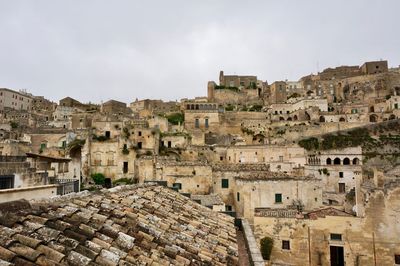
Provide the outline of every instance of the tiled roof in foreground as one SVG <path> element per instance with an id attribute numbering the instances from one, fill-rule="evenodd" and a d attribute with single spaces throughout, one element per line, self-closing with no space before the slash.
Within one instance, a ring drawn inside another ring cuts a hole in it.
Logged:
<path id="1" fill-rule="evenodd" d="M 232 218 L 212 211 L 167 188 L 153 185 L 119 187 L 97 193 L 79 193 L 73 196 L 66 196 L 39 202 L 21 203 L 21 210 L 10 213 L 4 212 L 11 205 L 0 205 L 0 265 L 143 265 L 236 265 L 238 260 L 238 250 L 236 242 L 236 234 Z M 17 210 L 19 205 L 14 202 L 12 209 Z"/>

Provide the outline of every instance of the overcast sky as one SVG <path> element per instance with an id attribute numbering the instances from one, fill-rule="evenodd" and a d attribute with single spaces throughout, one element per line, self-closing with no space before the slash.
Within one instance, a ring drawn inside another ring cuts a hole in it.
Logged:
<path id="1" fill-rule="evenodd" d="M 15 89 L 25 89 L 35 95 L 43 95 L 47 98 L 56 101 L 66 96 L 70 96 L 84 102 L 99 102 L 114 99 L 129 103 L 137 98 L 149 98 L 171 100 L 206 95 L 207 80 L 218 80 L 219 71 L 224 70 L 226 74 L 249 74 L 271 83 L 275 80 L 297 80 L 302 76 L 339 65 L 358 65 L 365 61 L 387 59 L 390 66 L 398 66 L 400 62 L 400 39 L 399 0 L 347 0 L 323 1 L 319 0 L 241 1 L 228 0 L 168 1 L 109 1 L 71 0 L 59 1 L 25 0 L 0 0 L 0 87 Z"/>

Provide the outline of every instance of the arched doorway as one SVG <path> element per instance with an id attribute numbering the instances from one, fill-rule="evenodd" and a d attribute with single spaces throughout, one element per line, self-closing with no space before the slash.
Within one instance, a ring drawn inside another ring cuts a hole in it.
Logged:
<path id="1" fill-rule="evenodd" d="M 341 163 L 341 162 L 340 158 L 335 158 L 334 161 L 334 165 L 340 165 Z"/>
<path id="2" fill-rule="evenodd" d="M 319 121 L 320 122 L 325 122 L 325 117 L 324 116 L 320 116 Z"/>
<path id="3" fill-rule="evenodd" d="M 371 122 L 377 122 L 377 117 L 378 119 L 377 115 L 373 114 L 374 115 L 370 115 L 369 120 Z"/>

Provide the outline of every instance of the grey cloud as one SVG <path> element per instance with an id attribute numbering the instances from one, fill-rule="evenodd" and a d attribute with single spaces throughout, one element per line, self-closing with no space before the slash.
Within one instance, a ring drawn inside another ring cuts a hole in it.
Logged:
<path id="1" fill-rule="evenodd" d="M 364 61 L 386 58 L 392 66 L 400 64 L 400 36 L 397 29 L 397 12 L 400 8 L 400 2 L 371 0 L 339 1 L 228 1 L 54 1 L 50 0 L 26 1 L 4 1 L 0 2 L 0 87 L 24 88 L 36 95 L 41 95 L 56 100 L 68 95 L 83 101 L 101 102 L 112 98 L 128 102 L 138 98 L 153 98 L 170 100 L 205 95 L 207 80 L 217 80 L 219 69 L 228 73 L 255 74 L 261 79 L 270 81 L 297 78 L 326 67 L 344 64 L 359 64 Z"/>

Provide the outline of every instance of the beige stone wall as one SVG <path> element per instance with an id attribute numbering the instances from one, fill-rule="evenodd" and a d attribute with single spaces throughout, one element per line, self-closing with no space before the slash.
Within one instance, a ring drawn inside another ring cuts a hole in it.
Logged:
<path id="1" fill-rule="evenodd" d="M 31 110 L 33 101 L 33 98 L 27 95 L 11 90 L 2 88 L 1 90 L 0 88 L 0 109 L 9 108 L 15 109 L 18 110 Z"/>
<path id="2" fill-rule="evenodd" d="M 212 170 L 210 166 L 202 164 L 198 164 L 189 162 L 175 163 L 169 163 L 157 165 L 156 172 L 156 180 L 168 181 L 168 186 L 172 187 L 174 183 L 180 183 L 182 188 L 181 188 L 180 192 L 195 194 L 208 194 L 211 192 L 212 182 Z"/>
<path id="3" fill-rule="evenodd" d="M 300 200 L 304 205 L 304 210 L 312 210 L 322 206 L 322 187 L 319 180 L 314 179 L 310 180 L 296 180 L 289 178 L 277 178 L 279 179 L 261 180 L 247 180 L 237 179 L 233 193 L 235 196 L 235 204 L 237 215 L 252 221 L 254 216 L 254 208 L 286 208 L 292 205 L 294 200 Z M 282 194 L 282 203 L 275 203 L 275 194 Z M 240 201 L 237 200 L 237 193 L 240 192 Z"/>
<path id="4" fill-rule="evenodd" d="M 53 197 L 57 195 L 57 185 L 46 185 L 42 186 L 39 186 L 22 188 L 12 189 L 4 189 L 0 190 L 0 203 L 5 202 L 24 199 L 27 200 L 34 200 Z"/>
<path id="5" fill-rule="evenodd" d="M 400 230 L 399 223 L 397 222 L 398 216 L 397 206 L 400 204 L 400 188 L 397 187 L 385 193 L 382 191 L 377 191 L 370 199 L 366 207 L 366 218 L 360 218 L 349 216 L 327 216 L 324 218 L 320 217 L 315 220 L 307 219 L 264 217 L 254 217 L 254 233 L 258 244 L 260 239 L 266 236 L 274 237 L 274 246 L 272 251 L 271 260 L 274 263 L 280 263 L 294 265 L 308 265 L 309 259 L 309 251 L 311 254 L 311 265 L 330 265 L 330 246 L 339 246 L 344 247 L 345 265 L 390 265 L 394 265 L 394 254 L 400 254 L 400 241 L 398 237 Z M 290 240 L 290 250 L 282 250 L 282 240 Z M 330 234 L 342 234 L 342 241 L 332 240 Z M 310 238 L 310 251 L 309 248 L 309 236 Z"/>

